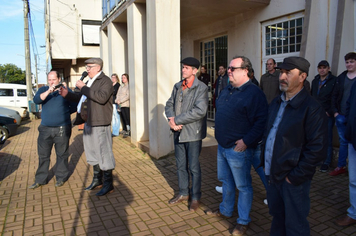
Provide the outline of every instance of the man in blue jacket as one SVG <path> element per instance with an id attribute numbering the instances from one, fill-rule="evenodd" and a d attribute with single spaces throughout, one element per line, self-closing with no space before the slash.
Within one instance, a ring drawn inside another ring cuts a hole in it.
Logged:
<path id="1" fill-rule="evenodd" d="M 178 178 L 179 194 L 170 200 L 168 204 L 175 204 L 188 201 L 191 196 L 190 211 L 196 211 L 199 207 L 201 195 L 201 171 L 199 157 L 202 146 L 202 141 L 206 136 L 206 116 L 208 105 L 208 87 L 195 76 L 201 63 L 195 58 L 189 57 L 182 60 L 182 75 L 184 79 L 174 85 L 171 96 L 166 103 L 165 112 L 170 127 L 174 134 L 174 144 Z M 189 172 L 192 179 L 192 186 L 189 190 Z"/>
<path id="2" fill-rule="evenodd" d="M 204 213 L 208 215 L 220 217 L 231 217 L 234 211 L 236 187 L 239 191 L 238 202 L 238 213 L 237 224 L 232 233 L 234 235 L 243 235 L 247 231 L 251 219 L 249 215 L 251 209 L 253 197 L 252 180 L 250 172 L 253 159 L 255 153 L 261 151 L 258 147 L 259 143 L 262 139 L 267 116 L 268 105 L 266 97 L 260 88 L 256 86 L 249 80 L 252 72 L 252 66 L 250 60 L 243 56 L 236 56 L 230 63 L 228 70 L 230 84 L 221 93 L 216 102 L 217 110 L 215 120 L 215 137 L 218 143 L 217 164 L 218 178 L 222 183 L 223 192 L 222 201 L 217 210 L 208 210 Z"/>
<path id="3" fill-rule="evenodd" d="M 325 111 L 317 101 L 312 98 L 304 86 L 304 80 L 307 78 L 310 65 L 308 61 L 301 57 L 289 57 L 284 59 L 283 63 L 277 67 L 280 69 L 279 81 L 282 94 L 274 99 L 269 106 L 269 111 L 265 135 L 263 145 L 262 158 L 265 168 L 266 179 L 269 183 L 267 189 L 267 196 L 269 212 L 273 217 L 271 226 L 270 235 L 310 235 L 310 228 L 307 218 L 310 208 L 310 200 L 309 195 L 311 180 L 315 172 L 316 166 L 320 165 L 326 158 L 327 146 L 327 118 Z"/>
<path id="4" fill-rule="evenodd" d="M 36 104 L 42 104 L 41 123 L 39 127 L 38 146 L 39 163 L 35 178 L 35 183 L 28 188 L 35 189 L 41 186 L 47 184 L 47 180 L 50 162 L 50 157 L 52 148 L 54 144 L 57 157 L 55 174 L 57 183 L 54 185 L 58 187 L 62 186 L 67 179 L 69 172 L 68 166 L 69 148 L 69 139 L 71 135 L 71 123 L 70 114 L 76 111 L 77 103 L 72 103 L 63 98 L 55 88 L 60 82 L 60 78 L 59 73 L 55 71 L 51 71 L 48 75 L 48 85 L 40 88 L 33 99 Z"/>

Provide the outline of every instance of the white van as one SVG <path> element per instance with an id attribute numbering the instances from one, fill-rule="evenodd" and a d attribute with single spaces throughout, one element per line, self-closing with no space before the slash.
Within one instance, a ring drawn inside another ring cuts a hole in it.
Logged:
<path id="1" fill-rule="evenodd" d="M 0 84 L 0 106 L 6 106 L 21 107 L 28 108 L 27 93 L 27 89 L 26 85 L 21 84 L 1 83 Z"/>

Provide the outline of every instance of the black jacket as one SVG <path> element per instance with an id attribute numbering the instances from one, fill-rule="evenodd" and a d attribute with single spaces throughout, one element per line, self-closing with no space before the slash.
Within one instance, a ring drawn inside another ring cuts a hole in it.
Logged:
<path id="1" fill-rule="evenodd" d="M 299 185 L 308 180 L 311 180 L 315 172 L 316 166 L 322 163 L 326 157 L 327 153 L 327 117 L 324 110 L 317 101 L 310 96 L 306 89 L 302 89 L 289 103 L 285 109 L 283 117 L 280 123 L 276 134 L 272 158 L 270 174 L 270 180 L 275 183 L 283 181 L 287 177 L 293 185 Z M 265 145 L 267 137 L 272 127 L 281 103 L 280 95 L 272 101 L 269 107 L 269 111 L 267 123 L 267 128 L 264 136 L 262 154 L 262 162 L 264 166 Z"/>
<path id="2" fill-rule="evenodd" d="M 345 138 L 352 144 L 354 149 L 356 149 L 356 83 L 353 83 L 353 85 L 351 89 L 350 96 L 347 102 L 346 114 L 346 118 L 347 122 L 345 133 Z"/>
<path id="3" fill-rule="evenodd" d="M 332 75 L 331 71 L 329 73 L 324 84 L 320 89 L 319 94 L 318 93 L 320 74 L 316 75 L 312 82 L 311 91 L 311 95 L 321 104 L 324 109 L 329 115 L 333 115 L 333 112 L 331 108 L 331 100 L 332 94 L 337 78 L 336 76 Z"/>
<path id="4" fill-rule="evenodd" d="M 341 103 L 343 96 L 344 88 L 344 84 L 346 76 L 348 72 L 347 70 L 343 72 L 337 77 L 337 78 L 334 89 L 332 95 L 331 105 L 332 115 L 333 115 L 336 113 L 340 113 L 341 109 Z M 344 113 L 343 115 L 345 115 Z"/>

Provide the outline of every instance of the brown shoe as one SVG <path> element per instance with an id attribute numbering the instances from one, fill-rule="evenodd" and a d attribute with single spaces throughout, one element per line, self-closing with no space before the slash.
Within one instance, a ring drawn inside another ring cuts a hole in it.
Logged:
<path id="1" fill-rule="evenodd" d="M 200 202 L 199 200 L 192 200 L 190 206 L 190 211 L 193 212 L 194 212 L 199 208 Z"/>
<path id="2" fill-rule="evenodd" d="M 215 217 L 230 218 L 230 217 L 224 215 L 218 210 L 212 211 L 214 210 L 207 210 L 205 211 L 204 211 L 206 215 L 214 216 Z"/>
<path id="3" fill-rule="evenodd" d="M 356 220 L 346 215 L 346 216 L 337 220 L 336 219 L 336 224 L 340 226 L 348 226 L 352 225 L 356 223 Z"/>
<path id="4" fill-rule="evenodd" d="M 232 233 L 232 235 L 236 236 L 240 236 L 244 235 L 249 227 L 249 225 L 247 225 L 237 224 L 234 229 Z"/>
<path id="5" fill-rule="evenodd" d="M 188 201 L 189 197 L 187 194 L 187 196 L 181 195 L 177 195 L 177 196 L 173 198 L 170 200 L 169 199 L 169 204 L 176 204 L 181 202 Z"/>

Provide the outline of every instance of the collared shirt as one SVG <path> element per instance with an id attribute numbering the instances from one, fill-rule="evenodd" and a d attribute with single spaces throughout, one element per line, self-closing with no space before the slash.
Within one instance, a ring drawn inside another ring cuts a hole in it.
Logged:
<path id="1" fill-rule="evenodd" d="M 277 114 L 271 129 L 270 130 L 266 141 L 265 148 L 265 173 L 266 175 L 270 175 L 271 164 L 272 160 L 273 153 L 275 140 L 279 125 L 282 120 L 284 113 L 286 107 L 291 100 L 300 93 L 301 89 L 297 94 L 293 96 L 290 100 L 286 101 L 285 94 L 286 93 L 282 93 L 280 97 L 281 99 L 282 100 Z"/>
<path id="2" fill-rule="evenodd" d="M 83 94 L 78 104 L 77 109 L 77 113 L 80 113 L 81 109 L 81 107 L 82 103 L 88 98 L 84 95 Z M 92 78 L 90 78 L 86 86 L 88 87 L 92 87 L 91 86 L 95 80 L 102 72 L 101 70 L 99 73 Z"/>

